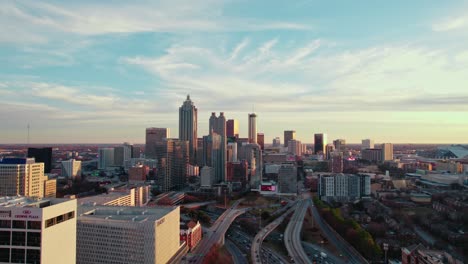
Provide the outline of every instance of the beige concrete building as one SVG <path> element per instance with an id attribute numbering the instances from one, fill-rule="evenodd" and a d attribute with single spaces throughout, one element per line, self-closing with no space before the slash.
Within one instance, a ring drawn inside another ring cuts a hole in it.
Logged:
<path id="1" fill-rule="evenodd" d="M 141 185 L 143 186 L 129 186 L 128 188 L 120 190 L 112 190 L 106 193 L 99 195 L 87 197 L 79 198 L 77 203 L 80 205 L 96 205 L 119 206 L 142 206 L 146 204 L 149 200 L 150 190 L 150 186 Z"/>
<path id="2" fill-rule="evenodd" d="M 34 158 L 6 158 L 0 161 L 0 196 L 15 196 L 19 195 L 31 197 L 44 197 L 44 179 L 48 179 L 44 175 L 44 163 L 36 163 Z"/>
<path id="3" fill-rule="evenodd" d="M 77 238 L 77 263 L 82 264 L 107 263 L 118 264 L 134 263 L 145 264 L 160 264 L 168 263 L 181 247 L 180 238 L 180 207 L 174 207 L 146 208 L 128 207 L 96 206 L 80 206 L 78 219 Z"/>
<path id="4" fill-rule="evenodd" d="M 44 195 L 42 196 L 49 198 L 55 198 L 56 196 L 56 188 L 57 182 L 56 184 L 56 179 L 48 179 L 48 177 L 45 177 L 44 181 Z"/>
<path id="5" fill-rule="evenodd" d="M 59 264 L 76 264 L 76 211 L 77 207 L 76 200 L 60 199 L 51 198 L 49 199 L 33 199 L 25 197 L 0 197 L 0 263 L 36 263 Z"/>

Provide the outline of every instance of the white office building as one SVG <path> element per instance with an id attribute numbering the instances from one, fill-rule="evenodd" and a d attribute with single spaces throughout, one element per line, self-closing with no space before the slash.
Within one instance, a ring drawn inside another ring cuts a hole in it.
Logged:
<path id="1" fill-rule="evenodd" d="M 318 185 L 320 199 L 327 201 L 352 202 L 363 197 L 369 197 L 371 193 L 370 188 L 370 177 L 367 175 L 354 175 L 337 174 L 333 175 L 324 175 L 320 176 L 319 181 L 319 187 Z"/>
<path id="2" fill-rule="evenodd" d="M 84 264 L 105 263 L 120 264 L 134 263 L 145 264 L 153 264 L 168 263 L 180 248 L 180 207 L 174 207 L 147 208 L 127 207 L 101 206 L 80 206 L 77 227 L 77 264 Z"/>
<path id="3" fill-rule="evenodd" d="M 98 160 L 98 169 L 106 169 L 107 167 L 114 166 L 114 148 L 101 148 L 99 149 Z"/>
<path id="4" fill-rule="evenodd" d="M 81 177 L 81 161 L 73 160 L 75 159 L 71 159 L 67 161 L 62 161 L 62 176 L 68 177 L 68 178 L 73 180 L 80 179 Z"/>
<path id="5" fill-rule="evenodd" d="M 76 214 L 77 204 L 76 200 L 50 198 L 44 199 L 35 199 L 24 197 L 0 197 L 0 263 L 34 263 L 57 264 L 76 264 Z"/>

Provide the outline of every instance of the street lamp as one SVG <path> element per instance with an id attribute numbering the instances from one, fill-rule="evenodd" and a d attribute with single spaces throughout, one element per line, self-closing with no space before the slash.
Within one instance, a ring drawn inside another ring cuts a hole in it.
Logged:
<path id="1" fill-rule="evenodd" d="M 383 245 L 385 253 L 385 262 L 383 263 L 387 264 L 387 260 L 388 262 L 387 257 L 387 253 L 389 245 L 388 243 L 383 243 Z"/>

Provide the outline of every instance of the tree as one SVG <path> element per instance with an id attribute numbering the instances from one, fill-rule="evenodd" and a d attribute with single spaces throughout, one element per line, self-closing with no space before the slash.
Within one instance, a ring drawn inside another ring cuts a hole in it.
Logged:
<path id="1" fill-rule="evenodd" d="M 271 216 L 269 212 L 267 211 L 263 211 L 261 214 L 261 216 L 262 220 L 266 220 L 270 218 Z"/>

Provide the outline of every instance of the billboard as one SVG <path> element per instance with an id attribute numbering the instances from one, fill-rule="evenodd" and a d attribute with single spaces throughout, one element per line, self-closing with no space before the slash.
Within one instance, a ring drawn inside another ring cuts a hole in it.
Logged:
<path id="1" fill-rule="evenodd" d="M 264 192 L 276 192 L 276 185 L 261 185 L 261 191 Z"/>

